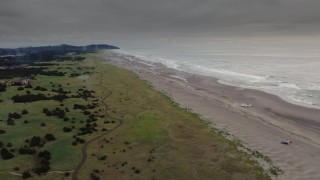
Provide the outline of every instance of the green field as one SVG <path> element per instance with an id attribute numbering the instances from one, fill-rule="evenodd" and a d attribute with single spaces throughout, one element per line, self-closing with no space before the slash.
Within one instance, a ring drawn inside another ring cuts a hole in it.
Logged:
<path id="1" fill-rule="evenodd" d="M 25 140 L 36 136 L 43 137 L 49 133 L 56 137 L 55 141 L 46 142 L 42 147 L 36 147 L 37 152 L 47 150 L 51 153 L 50 166 L 49 172 L 40 176 L 32 174 L 34 179 L 72 179 L 72 171 L 76 168 L 82 157 L 81 149 L 83 144 L 72 145 L 74 134 L 87 142 L 101 135 L 101 137 L 87 145 L 87 158 L 80 170 L 78 175 L 78 179 L 89 179 L 95 177 L 102 179 L 270 179 L 257 164 L 242 152 L 238 151 L 236 145 L 213 131 L 196 115 L 182 109 L 160 92 L 153 90 L 149 84 L 141 80 L 132 72 L 105 63 L 105 60 L 93 55 L 87 55 L 86 60 L 79 62 L 64 61 L 54 66 L 50 66 L 50 70 L 55 70 L 66 73 L 65 76 L 48 76 L 38 75 L 31 81 L 31 85 L 45 88 L 49 91 L 42 91 L 31 89 L 18 90 L 16 86 L 9 87 L 6 92 L 1 92 L 0 99 L 0 130 L 5 130 L 5 134 L 0 134 L 0 140 L 6 147 L 9 142 L 13 146 L 6 149 L 12 149 L 14 157 L 8 160 L 0 159 L 0 179 L 22 179 L 18 176 L 9 174 L 15 172 L 20 174 L 26 170 L 31 172 L 38 163 L 34 155 L 20 155 L 18 149 L 26 144 Z M 86 99 L 79 97 L 70 97 L 61 102 L 53 100 L 44 100 L 26 103 L 13 103 L 11 97 L 17 94 L 26 94 L 27 90 L 34 94 L 40 93 L 50 96 L 58 94 L 50 90 L 60 87 L 66 91 L 70 91 L 69 96 L 78 94 L 79 88 L 95 92 L 92 97 Z M 98 117 L 92 122 L 87 122 L 88 118 L 80 109 L 74 109 L 74 104 L 88 105 L 93 103 L 99 103 L 95 108 L 86 110 Z M 69 109 L 65 116 L 68 120 L 64 120 L 54 116 L 48 116 L 43 113 L 43 107 L 52 110 L 56 108 Z M 22 110 L 27 110 L 30 114 L 22 115 L 21 119 L 15 120 L 15 125 L 7 125 L 8 114 L 16 112 L 21 114 Z M 78 135 L 80 128 L 92 123 L 96 123 L 96 130 L 92 134 Z M 63 127 L 70 127 L 72 132 L 63 132 Z M 66 171 L 71 171 L 70 176 L 64 176 Z M 77 73 L 76 77 L 70 77 L 71 73 Z M 45 126 L 40 125 L 45 122 Z M 26 119 L 28 123 L 24 123 Z"/>

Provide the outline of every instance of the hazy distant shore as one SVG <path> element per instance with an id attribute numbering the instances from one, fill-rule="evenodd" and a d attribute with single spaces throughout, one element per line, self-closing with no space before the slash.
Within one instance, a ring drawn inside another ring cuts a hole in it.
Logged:
<path id="1" fill-rule="evenodd" d="M 111 51 L 106 51 L 103 56 L 110 60 L 110 63 L 129 69 L 135 72 L 139 77 L 148 81 L 157 89 L 166 93 L 182 106 L 191 109 L 213 123 L 215 127 L 224 130 L 228 132 L 240 140 L 247 146 L 253 150 L 257 150 L 270 157 L 274 163 L 280 167 L 286 173 L 279 179 L 320 179 L 320 174 L 319 170 L 320 164 L 320 110 L 296 105 L 289 103 L 278 97 L 258 90 L 246 89 L 225 85 L 217 82 L 216 78 L 205 76 L 192 74 L 171 69 L 161 65 L 151 66 L 135 61 L 131 61 L 118 54 Z M 279 142 L 286 139 L 290 139 L 293 143 L 289 145 L 283 145 Z M 252 106 L 245 108 L 240 105 L 244 103 Z"/>

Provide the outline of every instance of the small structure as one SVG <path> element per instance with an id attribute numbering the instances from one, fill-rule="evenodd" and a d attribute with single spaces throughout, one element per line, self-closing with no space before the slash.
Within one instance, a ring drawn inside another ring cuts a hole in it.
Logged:
<path id="1" fill-rule="evenodd" d="M 76 52 L 69 52 L 64 55 L 68 56 L 75 56 L 76 54 Z"/>
<path id="2" fill-rule="evenodd" d="M 19 82 L 23 85 L 28 85 L 30 80 L 26 78 L 24 79 L 23 79 Z"/>
<path id="3" fill-rule="evenodd" d="M 3 80 L 0 80 L 0 85 L 6 85 L 7 82 Z"/>

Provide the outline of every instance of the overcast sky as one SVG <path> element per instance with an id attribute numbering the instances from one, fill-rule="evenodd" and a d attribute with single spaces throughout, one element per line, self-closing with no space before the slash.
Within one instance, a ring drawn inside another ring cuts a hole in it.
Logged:
<path id="1" fill-rule="evenodd" d="M 52 44 L 71 43 L 75 44 L 98 43 L 122 44 L 153 39 L 167 39 L 189 37 L 236 37 L 259 36 L 263 37 L 270 36 L 297 37 L 305 36 L 312 37 L 319 37 L 320 31 L 320 0 L 0 0 L 0 47 L 7 47 L 25 45 Z"/>

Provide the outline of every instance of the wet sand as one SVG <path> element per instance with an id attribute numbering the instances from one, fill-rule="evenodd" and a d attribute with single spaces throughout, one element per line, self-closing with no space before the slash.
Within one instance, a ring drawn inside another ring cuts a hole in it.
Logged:
<path id="1" fill-rule="evenodd" d="M 135 61 L 131 61 L 118 54 L 111 51 L 106 51 L 103 55 L 111 63 L 116 65 L 133 71 L 141 78 L 151 83 L 155 89 L 162 91 L 183 107 L 186 107 L 199 114 L 211 123 L 216 128 L 226 131 L 241 141 L 247 147 L 253 150 L 256 150 L 271 158 L 274 164 L 279 167 L 284 171 L 284 175 L 278 177 L 278 179 L 320 179 L 320 110 L 291 104 L 274 95 L 256 90 L 239 88 L 218 83 L 216 78 L 200 75 L 192 74 L 171 69 L 161 65 L 151 66 Z M 293 143 L 289 145 L 280 144 L 281 140 L 290 139 Z M 247 108 L 241 107 L 242 102 L 253 106 Z"/>

